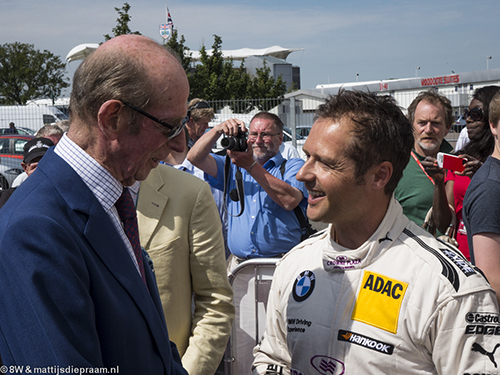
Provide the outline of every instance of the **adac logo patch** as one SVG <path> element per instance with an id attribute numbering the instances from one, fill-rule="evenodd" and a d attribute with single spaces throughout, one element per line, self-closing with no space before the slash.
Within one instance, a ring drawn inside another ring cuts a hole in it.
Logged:
<path id="1" fill-rule="evenodd" d="M 392 333 L 397 333 L 397 326 L 401 307 L 408 284 L 401 281 L 389 278 L 386 276 L 365 270 L 362 282 L 352 314 L 351 319 L 365 323 Z"/>
<path id="2" fill-rule="evenodd" d="M 305 270 L 296 279 L 294 283 L 292 292 L 294 300 L 298 302 L 301 302 L 307 299 L 313 292 L 315 286 L 315 282 L 316 278 L 313 272 L 309 270 Z"/>

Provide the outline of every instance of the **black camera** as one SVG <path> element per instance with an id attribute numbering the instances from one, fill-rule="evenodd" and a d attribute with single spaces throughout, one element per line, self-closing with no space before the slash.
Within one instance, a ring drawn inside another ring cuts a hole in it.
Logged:
<path id="1" fill-rule="evenodd" d="M 245 132 L 240 129 L 239 128 L 237 136 L 232 136 L 224 137 L 221 141 L 221 146 L 225 149 L 233 151 L 237 151 L 244 152 L 247 150 L 247 132 Z"/>

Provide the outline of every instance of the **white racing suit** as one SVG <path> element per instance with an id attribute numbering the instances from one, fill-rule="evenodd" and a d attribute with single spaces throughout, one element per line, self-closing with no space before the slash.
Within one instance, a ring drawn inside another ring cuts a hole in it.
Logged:
<path id="1" fill-rule="evenodd" d="M 252 369 L 254 374 L 330 375 L 351 374 L 500 374 L 500 328 L 498 307 L 494 292 L 478 269 L 470 265 L 456 249 L 437 240 L 404 216 L 400 205 L 393 199 L 384 220 L 370 239 L 357 249 L 351 250 L 341 247 L 330 238 L 330 227 L 298 245 L 279 262 L 272 283 L 267 310 L 266 332 L 262 343 L 254 349 L 255 358 Z"/>

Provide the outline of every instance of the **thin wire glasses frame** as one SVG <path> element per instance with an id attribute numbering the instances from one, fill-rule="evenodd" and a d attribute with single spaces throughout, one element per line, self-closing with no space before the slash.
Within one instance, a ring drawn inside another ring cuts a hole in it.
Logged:
<path id="1" fill-rule="evenodd" d="M 270 140 L 272 136 L 274 136 L 282 134 L 282 132 L 277 132 L 279 133 L 267 133 L 249 134 L 248 137 L 249 139 L 256 140 L 260 135 L 261 139 L 268 141 Z"/>
<path id="2" fill-rule="evenodd" d="M 180 125 L 174 126 L 160 120 L 154 116 L 143 110 L 125 101 L 121 101 L 125 106 L 130 108 L 144 116 L 161 125 L 171 130 L 167 134 L 167 139 L 172 140 L 180 134 L 184 128 L 185 125 L 189 119 L 189 116 L 183 119 Z"/>

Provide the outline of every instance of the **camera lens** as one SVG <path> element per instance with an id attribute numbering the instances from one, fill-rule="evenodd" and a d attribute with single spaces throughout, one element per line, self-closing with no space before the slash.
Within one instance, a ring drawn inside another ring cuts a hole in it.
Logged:
<path id="1" fill-rule="evenodd" d="M 227 137 L 222 139 L 221 142 L 221 146 L 226 149 L 231 150 L 233 150 L 234 149 L 236 145 L 236 141 L 234 137 L 230 136 L 232 137 Z"/>
<path id="2" fill-rule="evenodd" d="M 221 146 L 225 149 L 232 151 L 246 152 L 247 148 L 247 132 L 243 132 L 240 128 L 236 136 L 228 136 L 226 137 L 221 140 Z"/>

